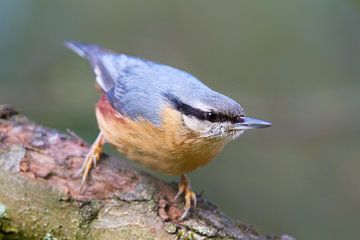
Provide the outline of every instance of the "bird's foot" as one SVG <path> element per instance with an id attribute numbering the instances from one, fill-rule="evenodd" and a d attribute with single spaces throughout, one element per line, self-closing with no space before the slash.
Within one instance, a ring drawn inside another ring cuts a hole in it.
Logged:
<path id="1" fill-rule="evenodd" d="M 80 192 L 82 192 L 86 183 L 88 176 L 93 164 L 96 168 L 96 163 L 100 158 L 100 156 L 103 150 L 104 138 L 101 132 L 100 132 L 95 141 L 92 145 L 90 149 L 83 162 L 83 164 L 81 168 L 76 175 L 82 175 L 82 179 L 80 188 Z"/>
<path id="2" fill-rule="evenodd" d="M 184 194 L 185 204 L 184 208 L 184 212 L 180 218 L 179 220 L 181 221 L 185 219 L 188 215 L 191 208 L 191 207 L 195 208 L 196 207 L 196 203 L 197 201 L 195 192 L 193 192 L 190 184 L 190 180 L 188 178 L 184 173 L 181 177 L 178 187 L 178 192 L 175 197 L 175 201 L 180 195 Z"/>

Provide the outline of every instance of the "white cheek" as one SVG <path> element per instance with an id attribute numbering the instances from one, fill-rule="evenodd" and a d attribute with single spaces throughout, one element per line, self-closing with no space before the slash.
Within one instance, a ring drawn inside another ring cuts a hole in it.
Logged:
<path id="1" fill-rule="evenodd" d="M 183 120 L 186 127 L 193 131 L 197 132 L 202 133 L 210 131 L 211 125 L 209 124 L 207 124 L 202 121 L 198 120 L 195 118 L 184 115 L 183 116 Z"/>
<path id="2" fill-rule="evenodd" d="M 185 126 L 191 130 L 195 131 L 199 131 L 201 130 L 201 126 L 198 120 L 194 119 L 196 118 L 189 117 L 185 115 L 183 115 L 183 118 Z"/>
<path id="3" fill-rule="evenodd" d="M 229 141 L 234 140 L 244 133 L 244 130 L 233 132 L 230 135 L 227 130 L 231 124 L 229 123 L 224 123 L 216 124 L 205 121 L 201 121 L 193 117 L 188 117 L 190 116 L 183 115 L 183 120 L 186 127 L 191 130 L 200 134 L 204 137 L 212 137 L 223 138 Z"/>

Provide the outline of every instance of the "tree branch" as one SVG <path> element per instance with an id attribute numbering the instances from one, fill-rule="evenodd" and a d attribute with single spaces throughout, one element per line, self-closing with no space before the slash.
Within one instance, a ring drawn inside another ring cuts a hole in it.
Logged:
<path id="1" fill-rule="evenodd" d="M 219 211 L 215 205 L 200 197 L 196 208 L 187 220 L 177 223 L 182 208 L 181 204 L 173 201 L 176 191 L 176 185 L 167 183 L 128 166 L 122 161 L 104 154 L 95 171 L 92 171 L 87 187 L 83 193 L 79 193 L 80 179 L 75 176 L 88 150 L 88 144 L 74 134 L 67 134 L 35 124 L 17 112 L 14 108 L 8 105 L 0 105 L 0 239 L 206 239 L 210 238 L 219 239 L 249 239 L 253 240 L 274 239 L 289 240 L 294 238 L 284 235 L 280 237 L 261 235 L 251 226 L 234 221 Z"/>

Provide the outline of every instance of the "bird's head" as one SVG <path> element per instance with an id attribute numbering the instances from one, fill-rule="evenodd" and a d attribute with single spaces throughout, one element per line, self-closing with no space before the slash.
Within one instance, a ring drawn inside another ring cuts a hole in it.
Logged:
<path id="1" fill-rule="evenodd" d="M 229 140 L 237 139 L 245 130 L 263 128 L 271 126 L 271 123 L 263 120 L 247 117 L 241 105 L 232 99 L 226 96 L 211 90 L 206 92 L 206 94 L 200 94 L 194 95 L 190 98 L 177 96 L 172 94 L 166 94 L 166 97 L 170 102 L 174 109 L 181 113 L 182 120 L 185 127 L 194 132 L 198 133 L 201 137 L 208 138 L 213 138 Z"/>

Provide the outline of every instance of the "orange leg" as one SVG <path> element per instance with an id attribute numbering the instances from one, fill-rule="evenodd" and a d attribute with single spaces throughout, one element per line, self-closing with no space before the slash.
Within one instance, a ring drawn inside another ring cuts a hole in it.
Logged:
<path id="1" fill-rule="evenodd" d="M 88 176 L 93 164 L 96 166 L 96 162 L 98 161 L 103 150 L 103 146 L 105 142 L 104 135 L 100 132 L 91 147 L 83 162 L 82 168 L 80 169 L 78 174 L 82 174 L 81 191 L 83 188 L 87 180 Z"/>
<path id="2" fill-rule="evenodd" d="M 175 197 L 175 201 L 181 194 L 184 194 L 185 201 L 184 212 L 180 219 L 179 218 L 180 221 L 186 218 L 192 206 L 195 208 L 196 206 L 196 195 L 194 191 L 193 193 L 190 183 L 190 181 L 185 173 L 181 177 L 178 187 L 178 192 Z"/>

